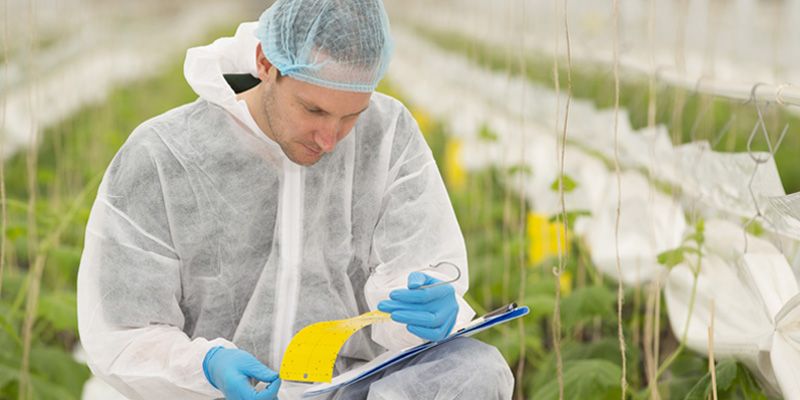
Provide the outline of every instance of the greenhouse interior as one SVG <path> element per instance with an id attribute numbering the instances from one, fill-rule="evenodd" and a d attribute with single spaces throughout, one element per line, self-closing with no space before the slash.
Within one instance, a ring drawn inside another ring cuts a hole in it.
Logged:
<path id="1" fill-rule="evenodd" d="M 275 1 L 161 0 L 3 0 L 0 87 L 0 399 L 399 399 L 800 399 L 800 160 L 800 0 L 279 0 Z"/>

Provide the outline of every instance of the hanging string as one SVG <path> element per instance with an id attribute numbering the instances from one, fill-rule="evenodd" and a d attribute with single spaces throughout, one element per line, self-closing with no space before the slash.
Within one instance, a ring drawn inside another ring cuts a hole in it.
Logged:
<path id="1" fill-rule="evenodd" d="M 5 146 L 4 139 L 0 138 L 0 228 L 3 233 L 0 239 L 0 296 L 2 293 L 4 270 L 6 255 L 6 238 L 5 233 L 7 229 L 8 223 L 6 201 L 5 174 Z M 8 71 L 9 54 L 8 47 L 8 0 L 3 2 L 3 58 L 4 62 L 3 71 L 3 90 L 0 92 L 5 93 L 0 102 L 0 132 L 5 132 L 6 114 L 6 98 L 8 91 L 9 76 Z"/>
<path id="2" fill-rule="evenodd" d="M 504 259 L 503 266 L 503 280 L 501 297 L 503 305 L 509 303 L 509 294 L 511 278 L 511 264 L 510 260 Z M 511 57 L 513 50 L 513 46 L 508 46 L 506 53 L 505 51 L 506 62 L 509 67 L 507 70 L 505 75 L 507 84 L 510 84 L 513 74 Z M 508 21 L 512 20 L 515 10 L 515 4 L 510 2 L 509 2 L 506 10 L 508 14 L 504 16 Z M 496 26 L 495 20 L 493 18 L 489 23 L 492 27 Z M 517 379 L 522 379 L 522 377 L 519 373 L 519 368 L 518 366 Z M 524 52 L 520 49 L 519 55 L 522 56 Z M 520 344 L 520 350 L 523 351 L 524 347 Z M 513 31 L 513 25 L 508 27 Z M 511 338 L 507 336 L 506 340 L 511 340 Z M 504 258 L 507 252 L 504 250 Z"/>
<path id="3" fill-rule="evenodd" d="M 26 63 L 30 84 L 28 94 L 28 109 L 30 113 L 31 123 L 29 145 L 26 159 L 28 192 L 29 192 L 27 217 L 28 231 L 28 256 L 29 264 L 25 319 L 22 327 L 23 351 L 20 372 L 18 400 L 33 399 L 32 383 L 30 379 L 30 354 L 32 341 L 33 327 L 35 320 L 42 274 L 44 266 L 44 260 L 36 255 L 38 251 L 36 217 L 37 183 L 36 185 L 38 154 L 38 125 L 36 109 L 36 65 L 33 61 L 36 27 L 35 10 L 34 1 L 29 1 L 28 6 L 28 17 L 29 37 Z"/>
<path id="4" fill-rule="evenodd" d="M 615 230 L 614 234 L 615 238 L 615 245 L 616 265 L 618 277 L 617 304 L 617 322 L 619 345 L 621 356 L 621 396 L 622 400 L 626 399 L 627 386 L 626 373 L 626 348 L 625 339 L 622 322 L 622 310 L 624 297 L 619 244 L 619 236 L 621 213 L 621 200 L 622 196 L 621 187 L 621 175 L 619 159 L 619 142 L 618 138 L 619 104 L 620 81 L 619 76 L 619 9 L 618 0 L 612 0 L 613 4 L 613 55 L 614 93 L 614 162 L 617 184 L 617 197 Z"/>
<path id="5" fill-rule="evenodd" d="M 715 308 L 715 304 L 714 299 L 711 299 L 710 310 L 710 324 L 708 328 L 708 353 L 709 371 L 711 375 L 713 400 L 718 400 L 717 387 L 716 373 L 714 351 L 714 330 Z"/>
<path id="6" fill-rule="evenodd" d="M 557 134 L 561 134 L 562 142 L 556 142 L 556 151 L 560 153 L 559 162 L 558 188 L 562 214 L 562 223 L 566 225 L 566 213 L 564 203 L 563 178 L 564 171 L 563 156 L 566 135 L 570 93 L 571 87 L 570 77 L 568 75 L 568 85 L 567 106 L 564 119 L 563 132 L 557 132 L 560 120 L 560 90 L 559 61 L 560 37 L 558 24 L 555 24 L 555 44 L 553 62 L 553 76 L 555 89 L 556 107 L 555 125 Z M 555 276 L 555 297 L 552 330 L 553 343 L 556 357 L 556 368 L 559 393 L 559 400 L 564 400 L 564 388 L 563 361 L 561 351 L 561 277 L 564 269 L 565 261 L 560 239 L 556 239 L 558 243 L 558 267 L 553 271 Z M 564 24 L 568 44 L 568 30 L 566 6 L 566 0 L 564 0 Z M 560 17 L 559 10 L 559 1 L 556 0 L 554 4 L 555 20 L 558 21 Z M 567 47 L 568 62 L 569 64 L 569 43 Z M 564 239 L 566 241 L 566 230 Z"/>
<path id="7" fill-rule="evenodd" d="M 572 50 L 570 46 L 569 29 L 569 14 L 567 10 L 567 0 L 564 0 L 561 12 L 564 24 L 564 36 L 566 44 L 567 56 L 567 97 L 564 112 L 564 118 L 559 140 L 556 141 L 556 147 L 559 155 L 558 160 L 558 195 L 561 208 L 561 223 L 564 230 L 563 243 L 561 238 L 556 238 L 558 253 L 558 267 L 555 272 L 555 285 L 556 293 L 555 306 L 553 314 L 553 344 L 556 354 L 556 371 L 558 379 L 558 399 L 564 399 L 564 364 L 561 355 L 561 277 L 566 267 L 566 242 L 569 236 L 568 231 L 568 223 L 566 202 L 564 196 L 564 166 L 566 157 L 567 139 L 567 132 L 569 117 L 569 110 L 572 97 Z M 560 121 L 559 114 L 561 104 L 558 57 L 559 43 L 558 29 L 556 29 L 556 50 L 553 59 L 553 76 L 556 86 L 556 130 Z M 559 2 L 555 3 L 557 21 L 559 16 Z"/>
<path id="8" fill-rule="evenodd" d="M 659 316 L 656 311 L 657 305 L 660 301 L 660 282 L 656 278 L 648 287 L 645 319 L 644 328 L 644 339 L 643 347 L 645 355 L 645 362 L 648 384 L 647 389 L 650 394 L 650 398 L 654 400 L 659 399 L 659 393 L 655 386 L 657 381 L 656 379 L 657 357 L 657 342 L 659 335 L 658 324 Z"/>
<path id="9" fill-rule="evenodd" d="M 657 307 L 656 303 L 660 303 L 660 286 L 657 280 L 648 287 L 649 291 L 646 309 L 643 346 L 645 355 L 645 364 L 649 390 L 651 394 L 651 399 L 655 400 L 659 399 L 659 392 L 655 390 L 657 365 L 658 361 L 657 343 L 660 339 L 660 333 L 656 325 L 660 317 L 655 311 Z M 650 0 L 649 5 L 648 24 L 649 58 L 650 66 L 648 108 L 647 120 L 648 128 L 653 135 L 653 139 L 650 146 L 650 164 L 648 170 L 649 181 L 653 183 L 655 172 L 655 145 L 657 136 L 655 131 L 656 121 L 656 109 L 657 95 L 656 90 L 655 45 L 655 35 L 654 31 L 655 21 L 655 0 Z M 655 199 L 655 189 L 652 183 L 649 187 L 648 202 L 653 205 Z M 655 214 L 650 222 L 655 226 Z"/>
<path id="10" fill-rule="evenodd" d="M 524 240 L 526 236 L 525 226 L 526 214 L 526 194 L 525 182 L 528 182 L 523 173 L 518 173 L 517 178 L 521 180 L 522 188 L 518 195 L 519 218 L 518 223 L 520 238 Z M 520 354 L 516 372 L 517 376 L 518 382 L 524 381 L 524 372 L 527 344 L 525 338 L 525 321 L 521 317 L 518 324 L 520 339 Z M 527 275 L 525 252 L 521 251 L 519 253 L 520 282 L 519 299 L 525 298 Z M 520 75 L 525 77 L 526 68 L 525 47 L 524 35 L 520 35 L 520 41 L 519 61 L 520 69 Z M 527 147 L 525 139 L 526 135 L 523 134 L 520 148 L 521 154 L 520 160 L 525 160 L 525 156 Z M 524 399 L 524 385 L 517 385 L 518 395 L 518 399 Z M 525 2 L 522 0 L 521 7 L 522 23 L 525 27 Z M 522 112 L 521 126 L 523 133 L 525 129 L 525 112 Z M 523 89 L 521 109 L 525 110 L 525 92 Z"/>

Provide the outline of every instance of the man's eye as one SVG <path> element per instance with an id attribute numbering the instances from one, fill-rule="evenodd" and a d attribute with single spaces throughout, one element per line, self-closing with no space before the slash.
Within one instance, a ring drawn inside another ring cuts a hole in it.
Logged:
<path id="1" fill-rule="evenodd" d="M 322 110 L 313 108 L 306 108 L 307 111 L 313 114 L 321 114 L 322 112 Z"/>

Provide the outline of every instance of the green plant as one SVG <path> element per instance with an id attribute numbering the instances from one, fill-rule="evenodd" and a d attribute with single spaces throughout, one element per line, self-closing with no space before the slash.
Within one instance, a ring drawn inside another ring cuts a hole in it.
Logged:
<path id="1" fill-rule="evenodd" d="M 106 166 L 132 130 L 143 121 L 175 106 L 194 100 L 196 96 L 184 81 L 181 64 L 176 62 L 161 74 L 113 91 L 104 103 L 86 107 L 72 117 L 41 133 L 41 139 L 37 146 L 17 154 L 5 162 L 3 179 L 6 191 L 3 201 L 6 217 L 3 233 L 5 252 L 1 261 L 4 266 L 0 282 L 0 399 L 80 399 L 84 382 L 90 375 L 89 368 L 73 359 L 72 352 L 78 341 L 76 281 L 86 223 L 98 183 Z M 214 32 L 209 38 L 217 37 L 219 32 Z"/>

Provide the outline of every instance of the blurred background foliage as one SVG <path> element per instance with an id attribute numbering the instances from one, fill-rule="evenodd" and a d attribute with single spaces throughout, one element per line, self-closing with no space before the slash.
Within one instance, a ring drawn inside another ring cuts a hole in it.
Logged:
<path id="1" fill-rule="evenodd" d="M 86 223 L 102 172 L 130 132 L 143 121 L 197 97 L 184 81 L 180 60 L 176 60 L 158 75 L 113 90 L 101 104 L 84 107 L 77 113 L 41 133 L 41 141 L 34 150 L 20 152 L 4 162 L 5 207 L 3 268 L 0 272 L 0 399 L 80 399 L 83 383 L 91 374 L 74 351 L 77 343 L 76 280 Z M 498 347 L 517 376 L 517 398 L 553 399 L 559 398 L 553 337 L 556 287 L 560 288 L 561 344 L 565 398 L 620 399 L 621 364 L 616 323 L 616 283 L 603 278 L 591 262 L 585 243 L 565 233 L 560 224 L 530 212 L 527 202 L 503 184 L 517 174 L 526 174 L 525 168 L 491 168 L 467 172 L 459 163 L 460 142 L 451 138 L 445 127 L 425 110 L 407 103 L 430 145 L 449 190 L 468 247 L 471 284 L 467 299 L 480 314 L 512 302 L 531 306 L 531 315 L 480 334 L 479 338 Z M 657 123 L 667 124 L 675 142 L 712 138 L 718 150 L 741 150 L 756 117 L 751 107 L 665 86 L 657 87 Z M 707 358 L 682 349 L 671 332 L 664 305 L 658 315 L 662 358 L 680 350 L 656 386 L 663 399 L 705 399 L 711 386 Z M 553 86 L 550 57 L 533 55 L 524 63 L 510 62 L 507 54 L 455 35 L 420 26 L 417 32 L 448 50 L 465 53 L 486 67 L 524 75 L 542 85 Z M 627 347 L 629 398 L 649 398 L 642 345 L 646 292 L 632 287 L 624 292 L 623 327 Z M 766 398 L 746 368 L 730 361 L 717 364 L 717 386 L 720 398 L 745 399 Z M 575 97 L 593 100 L 599 107 L 609 107 L 613 83 L 606 69 L 585 65 L 571 71 Z M 647 125 L 648 81 L 631 79 L 623 81 L 620 106 L 627 108 L 634 128 Z M 787 193 L 800 190 L 800 135 L 790 135 L 776 157 Z M 766 114 L 772 132 L 785 123 L 800 126 L 797 117 L 771 107 Z M 560 246 L 568 249 L 564 273 L 557 278 L 553 271 Z M 402 99 L 388 79 L 379 90 Z M 207 39 L 233 34 L 228 28 L 214 30 Z M 491 142 L 496 135 L 487 128 L 480 136 Z M 728 131 L 724 136 L 701 137 L 698 131 L 716 135 Z"/>

